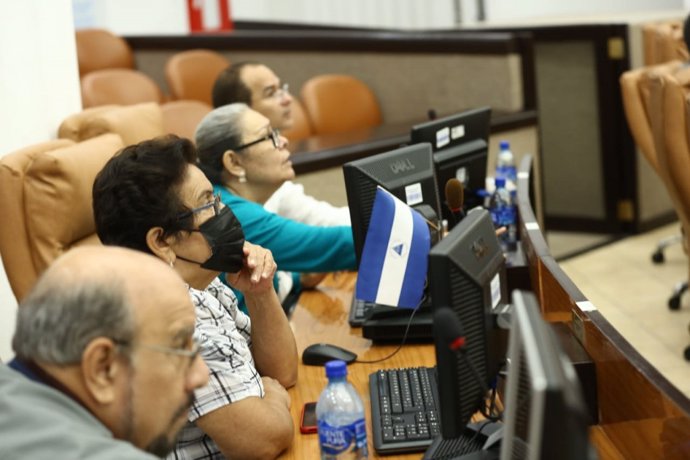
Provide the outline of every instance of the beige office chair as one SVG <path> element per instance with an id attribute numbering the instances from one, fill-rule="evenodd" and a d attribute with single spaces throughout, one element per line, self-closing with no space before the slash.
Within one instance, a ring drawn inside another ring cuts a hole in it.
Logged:
<path id="1" fill-rule="evenodd" d="M 97 70 L 117 68 L 135 69 L 133 53 L 129 45 L 123 38 L 119 37 L 104 29 L 92 29 L 82 29 L 76 31 L 76 40 L 77 56 L 80 76 L 83 76 L 90 72 Z"/>
<path id="2" fill-rule="evenodd" d="M 659 169 L 657 149 L 652 132 L 649 110 L 650 100 L 650 94 L 649 79 L 652 74 L 674 73 L 682 66 L 682 62 L 677 60 L 658 65 L 640 68 L 625 72 L 620 78 L 623 104 L 628 125 L 634 140 L 646 160 L 666 185 L 667 181 L 663 176 L 665 171 Z M 677 234 L 661 239 L 658 243 L 651 257 L 654 263 L 663 263 L 665 259 L 664 254 L 665 248 L 673 244 L 682 243 L 683 239 L 682 234 Z M 679 208 L 675 202 L 673 192 L 669 190 L 669 194 L 674 202 L 674 208 Z"/>
<path id="3" fill-rule="evenodd" d="M 165 65 L 165 76 L 172 100 L 184 99 L 197 100 L 212 106 L 212 89 L 216 79 L 221 71 L 229 67 L 230 61 L 220 54 L 210 50 L 196 49 L 177 53 L 170 57 Z"/>
<path id="4" fill-rule="evenodd" d="M 203 118 L 212 110 L 211 106 L 203 102 L 194 100 L 178 100 L 168 102 L 161 105 L 162 119 L 165 132 L 175 134 L 181 137 L 187 138 L 195 142 L 195 132 L 197 127 Z"/>
<path id="5" fill-rule="evenodd" d="M 124 145 L 130 145 L 162 135 L 166 133 L 162 111 L 159 105 L 155 103 L 144 103 L 135 105 L 119 106 L 110 106 L 102 111 L 97 108 L 86 109 L 68 117 L 62 122 L 58 131 L 59 135 L 77 141 L 82 141 L 110 133 L 116 134 L 121 138 Z"/>
<path id="6" fill-rule="evenodd" d="M 22 300 L 40 275 L 55 258 L 72 247 L 87 244 L 100 244 L 96 235 L 92 207 L 91 188 L 96 175 L 104 165 L 123 145 L 118 135 L 110 134 L 79 143 L 64 139 L 33 145 L 0 158 L 0 214 L 6 224 L 0 226 L 0 254 L 13 292 L 18 301 Z"/>
<path id="7" fill-rule="evenodd" d="M 141 72 L 130 69 L 104 69 L 91 72 L 81 78 L 82 103 L 84 108 L 113 104 L 128 105 L 146 102 L 162 103 L 164 99 L 162 92 L 156 83 L 149 77 Z"/>
<path id="8" fill-rule="evenodd" d="M 362 128 L 378 126 L 382 123 L 381 111 L 375 95 L 365 83 L 351 76 L 335 74 L 315 76 L 305 82 L 301 90 L 301 98 L 316 134 L 324 134 L 348 132 Z"/>
<path id="9" fill-rule="evenodd" d="M 688 130 L 690 126 L 690 69 L 684 69 L 672 75 L 668 74 L 656 75 L 652 92 L 652 102 L 659 105 L 663 116 L 653 125 L 653 129 L 659 128 L 659 136 L 655 131 L 655 136 L 663 143 L 665 148 L 659 151 L 659 164 L 662 169 L 666 169 L 668 173 L 669 186 L 673 191 L 679 203 L 678 212 L 685 227 L 686 247 L 690 236 L 690 186 L 690 134 Z M 684 351 L 685 360 L 690 360 L 690 345 Z M 690 279 L 690 262 L 688 262 L 688 279 Z"/>
<path id="10" fill-rule="evenodd" d="M 657 22 L 644 25 L 642 29 L 644 61 L 646 66 L 661 64 L 673 60 L 680 60 L 687 61 L 690 57 L 687 47 L 683 39 L 683 20 L 668 20 L 670 21 Z"/>

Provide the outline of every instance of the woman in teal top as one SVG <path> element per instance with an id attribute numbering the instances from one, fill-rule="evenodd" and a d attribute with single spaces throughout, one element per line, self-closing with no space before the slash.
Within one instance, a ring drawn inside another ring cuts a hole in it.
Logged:
<path id="1" fill-rule="evenodd" d="M 267 118 L 243 104 L 237 103 L 224 106 L 214 110 L 203 119 L 196 132 L 196 141 L 199 152 L 200 167 L 214 185 L 215 192 L 220 194 L 222 202 L 230 207 L 242 225 L 246 240 L 271 250 L 279 269 L 306 274 L 357 269 L 351 226 L 328 227 L 308 225 L 278 216 L 264 209 L 263 204 L 284 182 L 293 178 L 295 174 L 289 159 L 290 153 L 287 149 L 287 140 L 272 129 Z M 319 282 L 323 276 L 303 276 L 301 280 L 304 287 L 311 287 Z M 300 287 L 298 277 L 292 277 L 296 284 L 293 289 Z"/>

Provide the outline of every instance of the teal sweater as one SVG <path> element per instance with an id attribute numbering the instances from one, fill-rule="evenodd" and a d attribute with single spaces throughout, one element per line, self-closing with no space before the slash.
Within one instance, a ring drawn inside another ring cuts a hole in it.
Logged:
<path id="1" fill-rule="evenodd" d="M 222 202 L 232 210 L 242 226 L 247 241 L 271 250 L 279 270 L 298 272 L 326 272 L 356 269 L 356 260 L 351 227 L 347 226 L 325 227 L 308 225 L 284 218 L 268 211 L 260 205 L 233 194 L 222 186 L 214 185 L 214 193 L 220 193 Z M 243 296 L 235 290 L 242 309 L 246 311 Z M 220 279 L 224 281 L 222 274 Z"/>

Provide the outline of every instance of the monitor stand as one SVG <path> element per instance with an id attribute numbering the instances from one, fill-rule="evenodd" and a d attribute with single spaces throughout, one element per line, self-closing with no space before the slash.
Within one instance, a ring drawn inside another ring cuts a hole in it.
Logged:
<path id="1" fill-rule="evenodd" d="M 462 435 L 458 438 L 446 439 L 438 436 L 424 453 L 423 460 L 498 460 L 500 457 L 500 442 L 503 432 L 503 428 L 502 424 L 494 422 L 484 421 L 485 422 L 472 423 L 468 424 Z"/>

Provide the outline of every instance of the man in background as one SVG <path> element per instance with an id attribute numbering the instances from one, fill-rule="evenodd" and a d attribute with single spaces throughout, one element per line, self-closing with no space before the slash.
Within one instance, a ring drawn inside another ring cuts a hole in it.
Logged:
<path id="1" fill-rule="evenodd" d="M 175 445 L 177 434 L 186 421 L 194 390 L 208 382 L 208 369 L 200 357 L 194 340 L 195 312 L 185 284 L 172 268 L 152 256 L 126 249 L 110 247 L 75 248 L 57 259 L 42 276 L 19 308 L 12 346 L 17 356 L 7 365 L 0 365 L 0 458 L 25 459 L 77 458 L 84 459 L 148 459 L 167 455 Z"/>
<path id="2" fill-rule="evenodd" d="M 293 98 L 288 91 L 288 86 L 268 67 L 260 63 L 252 61 L 244 61 L 232 65 L 219 74 L 212 91 L 213 104 L 215 108 L 225 105 L 238 102 L 246 104 L 269 119 L 271 127 L 280 131 L 292 128 L 294 121 L 292 112 Z M 304 193 L 303 186 L 287 180 L 264 204 L 264 208 L 281 216 L 310 225 L 333 226 L 350 225 L 349 209 L 345 207 L 336 207 L 326 202 L 318 200 Z"/>

